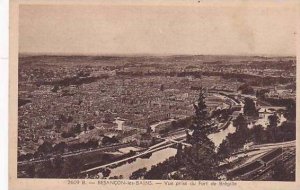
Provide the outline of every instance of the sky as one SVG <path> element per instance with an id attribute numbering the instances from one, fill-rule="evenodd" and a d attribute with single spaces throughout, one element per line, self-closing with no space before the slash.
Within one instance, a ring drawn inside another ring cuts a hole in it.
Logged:
<path id="1" fill-rule="evenodd" d="M 200 55 L 280 55 L 296 55 L 296 10 L 290 7 L 278 6 L 269 7 L 233 6 L 219 7 L 197 6 L 136 6 L 80 5 L 21 5 L 19 15 L 19 53 L 46 54 L 68 54 L 125 55 L 138 54 L 181 55 L 185 54 Z"/>

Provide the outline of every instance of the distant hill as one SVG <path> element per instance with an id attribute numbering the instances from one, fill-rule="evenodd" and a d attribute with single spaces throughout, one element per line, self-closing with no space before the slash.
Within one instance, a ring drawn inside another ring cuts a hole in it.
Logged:
<path id="1" fill-rule="evenodd" d="M 53 63 L 57 62 L 66 63 L 88 63 L 105 62 L 109 63 L 110 62 L 116 62 L 120 61 L 124 63 L 132 62 L 136 62 L 140 63 L 149 62 L 173 63 L 180 62 L 193 62 L 211 64 L 234 63 L 238 63 L 256 61 L 280 61 L 278 60 L 284 61 L 291 60 L 295 61 L 297 57 L 277 57 L 255 56 L 243 56 L 221 55 L 169 55 L 165 56 L 147 55 L 135 55 L 137 56 L 129 55 L 107 55 L 103 55 L 99 56 L 95 55 L 39 55 L 19 54 L 19 64 L 34 63 Z"/>

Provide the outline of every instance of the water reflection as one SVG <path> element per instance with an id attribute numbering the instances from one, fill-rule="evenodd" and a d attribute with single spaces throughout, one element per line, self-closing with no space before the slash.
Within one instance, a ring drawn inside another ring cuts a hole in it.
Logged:
<path id="1" fill-rule="evenodd" d="M 225 130 L 223 130 L 219 131 L 219 132 L 208 135 L 208 138 L 215 144 L 216 148 L 219 147 L 219 146 L 226 137 L 227 135 L 235 132 L 236 130 L 236 129 L 233 125 L 231 121 L 230 124 Z"/>
<path id="2" fill-rule="evenodd" d="M 135 171 L 144 167 L 146 167 L 148 171 L 149 170 L 151 169 L 151 166 L 156 165 L 159 163 L 164 161 L 172 156 L 175 156 L 177 151 L 176 149 L 172 148 L 165 148 L 167 149 L 160 150 L 156 152 L 152 153 L 152 155 L 149 159 L 145 158 L 144 159 L 140 158 L 138 158 L 133 162 L 128 164 L 128 163 L 113 169 L 111 169 L 110 177 L 114 176 L 118 176 L 122 175 L 125 179 L 129 179 L 130 175 Z"/>

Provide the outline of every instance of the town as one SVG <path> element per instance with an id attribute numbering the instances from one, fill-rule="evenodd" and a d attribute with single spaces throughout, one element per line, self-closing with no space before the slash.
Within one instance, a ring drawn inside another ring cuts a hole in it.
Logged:
<path id="1" fill-rule="evenodd" d="M 295 180 L 296 96 L 296 57 L 225 56 L 196 55 L 192 56 L 39 56 L 21 55 L 19 59 L 18 112 L 18 177 L 28 178 L 86 178 L 109 179 L 185 179 L 256 180 L 272 180 L 291 181 Z M 198 132 L 205 135 L 203 145 L 209 146 L 209 152 L 203 150 L 203 156 L 208 159 L 212 156 L 215 163 L 211 165 L 211 175 L 187 169 L 192 165 L 186 155 L 193 154 L 197 129 L 194 125 L 202 126 L 201 121 L 210 127 L 206 132 Z"/>

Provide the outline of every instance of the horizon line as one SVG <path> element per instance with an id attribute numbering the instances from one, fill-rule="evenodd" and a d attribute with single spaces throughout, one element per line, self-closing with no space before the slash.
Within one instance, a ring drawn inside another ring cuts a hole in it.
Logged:
<path id="1" fill-rule="evenodd" d="M 163 54 L 153 53 L 135 53 L 125 54 L 119 53 L 121 54 L 116 53 L 108 54 L 88 53 L 60 53 L 40 52 L 36 53 L 30 52 L 20 52 L 19 51 L 18 56 L 83 56 L 94 56 L 113 57 L 140 57 L 144 56 L 161 57 L 181 56 L 229 56 L 258 57 L 297 57 L 297 55 L 290 55 L 292 54 L 286 55 L 264 54 L 179 54 L 167 53 Z"/>

